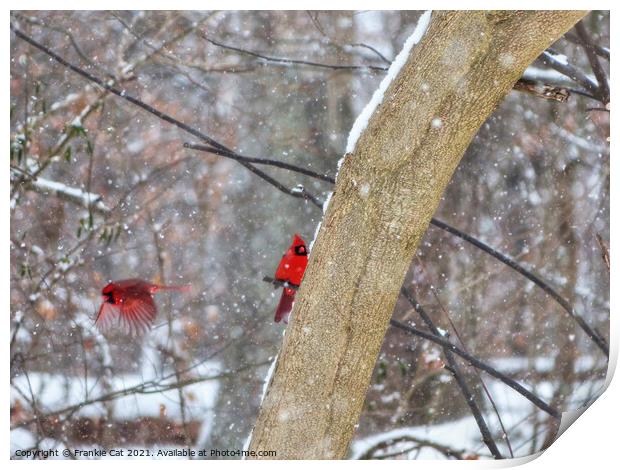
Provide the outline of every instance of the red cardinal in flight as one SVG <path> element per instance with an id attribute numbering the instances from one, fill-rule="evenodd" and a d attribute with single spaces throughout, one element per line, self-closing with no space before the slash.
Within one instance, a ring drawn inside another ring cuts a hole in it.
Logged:
<path id="1" fill-rule="evenodd" d="M 275 273 L 275 279 L 279 281 L 286 282 L 293 286 L 298 287 L 301 283 L 308 261 L 308 254 L 305 242 L 298 234 L 295 234 L 291 245 L 283 256 Z M 284 286 L 281 298 L 275 313 L 275 322 L 279 322 L 284 318 L 284 323 L 288 323 L 288 318 L 292 308 L 296 290 Z"/>
<path id="2" fill-rule="evenodd" d="M 103 301 L 95 321 L 98 328 L 103 331 L 108 330 L 115 321 L 128 333 L 132 335 L 139 335 L 149 330 L 155 318 L 157 311 L 153 298 L 153 294 L 161 290 L 172 290 L 185 291 L 189 290 L 190 286 L 170 286 L 153 284 L 139 279 L 128 279 L 111 282 L 102 289 Z"/>

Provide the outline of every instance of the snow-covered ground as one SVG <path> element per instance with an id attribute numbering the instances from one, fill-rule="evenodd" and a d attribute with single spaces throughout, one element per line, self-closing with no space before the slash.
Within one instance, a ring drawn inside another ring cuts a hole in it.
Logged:
<path id="1" fill-rule="evenodd" d="M 28 376 L 22 375 L 15 377 L 11 389 L 11 406 L 19 400 L 27 410 L 28 406 L 17 389 L 29 397 L 31 389 L 42 412 L 47 413 L 63 409 L 116 392 L 121 392 L 119 397 L 109 401 L 87 404 L 79 408 L 74 415 L 93 418 L 107 416 L 106 405 L 110 407 L 111 413 L 110 419 L 130 420 L 142 417 L 159 417 L 163 410 L 168 419 L 181 423 L 181 410 L 177 388 L 153 393 L 121 393 L 145 382 L 145 377 L 139 374 L 126 374 L 110 378 L 109 387 L 103 387 L 102 381 L 95 377 L 68 377 L 61 373 L 48 373 L 30 372 Z M 199 382 L 183 387 L 186 419 L 203 421 L 197 443 L 198 447 L 206 442 L 210 434 L 213 416 L 213 411 L 218 395 L 219 383 L 216 378 L 221 372 L 220 363 L 213 361 L 207 361 L 192 368 L 190 376 L 184 376 L 184 380 L 195 380 Z M 17 449 L 27 449 L 33 446 L 37 440 L 26 428 L 16 428 L 11 431 L 11 448 L 12 456 Z M 146 386 L 149 390 L 166 388 L 168 384 L 174 384 L 176 379 L 172 376 L 165 380 L 156 379 L 157 386 Z M 39 448 L 56 448 L 62 451 L 61 443 L 47 438 L 45 445 L 40 444 Z"/>
<path id="2" fill-rule="evenodd" d="M 428 441 L 467 455 L 475 455 L 480 458 L 491 458 L 488 450 L 481 440 L 481 434 L 473 416 L 469 415 L 458 420 L 435 424 L 411 427 L 403 427 L 357 439 L 351 444 L 351 458 L 358 459 L 377 444 L 389 440 L 396 440 L 383 451 L 392 454 L 413 447 L 412 442 L 406 440 L 407 436 L 417 440 Z M 501 383 L 484 377 L 485 383 L 499 410 L 515 457 L 530 456 L 532 448 L 538 450 L 546 437 L 548 429 L 543 426 L 536 427 L 536 422 L 544 422 L 548 416 L 537 408 L 515 391 Z M 571 398 L 571 402 L 575 404 L 571 409 L 579 409 L 584 401 L 590 401 L 592 393 L 598 395 L 603 384 L 602 380 L 595 383 L 589 383 L 582 387 L 577 387 Z M 502 454 L 508 457 L 509 451 L 505 440 L 501 439 L 502 433 L 496 415 L 488 410 L 490 406 L 486 406 L 485 419 Z M 399 458 L 440 459 L 446 457 L 430 446 L 423 446 L 418 450 L 406 452 Z M 555 388 L 552 383 L 544 382 L 536 386 L 536 393 L 545 400 L 549 401 Z M 541 365 L 545 362 L 544 358 L 540 358 Z"/>
<path id="3" fill-rule="evenodd" d="M 405 450 L 413 446 L 406 438 L 428 441 L 467 455 L 476 455 L 482 458 L 488 457 L 488 451 L 482 442 L 477 424 L 471 415 L 457 420 L 428 425 L 399 428 L 354 440 L 351 447 L 351 457 L 355 459 L 361 457 L 375 445 L 390 439 L 396 440 L 384 450 L 391 453 Z M 488 377 L 483 378 L 499 410 L 515 456 L 528 456 L 532 448 L 532 440 L 537 440 L 533 448 L 538 449 L 546 435 L 545 429 L 536 428 L 535 422 L 543 422 L 547 416 L 519 394 L 502 383 Z M 44 412 L 59 410 L 109 393 L 96 378 L 68 378 L 62 374 L 30 373 L 27 377 L 21 376 L 14 378 L 14 386 L 27 393 L 30 386 Z M 181 420 L 181 412 L 176 389 L 164 392 L 148 394 L 130 394 L 110 401 L 113 419 L 131 419 L 148 416 L 158 417 L 164 405 L 168 419 Z M 206 380 L 184 388 L 186 399 L 186 414 L 188 420 L 204 420 L 196 448 L 200 449 L 208 440 L 219 385 L 217 380 Z M 602 381 L 594 383 L 587 383 L 575 389 L 571 401 L 574 405 L 570 409 L 577 409 L 600 393 Z M 36 441 L 32 433 L 24 428 L 17 428 L 11 431 L 11 451 L 13 456 L 17 449 L 28 449 L 35 445 Z M 145 379 L 141 374 L 128 374 L 111 379 L 110 390 L 124 390 L 143 383 Z M 497 418 L 490 410 L 487 404 L 485 417 L 502 453 L 508 456 L 509 452 L 504 440 L 497 437 L 502 435 Z M 401 458 L 431 459 L 446 458 L 431 446 L 424 446 L 419 450 L 405 452 Z M 502 358 L 490 361 L 497 367 L 506 372 L 521 371 L 528 361 Z M 216 362 L 206 362 L 192 370 L 195 377 L 213 377 L 221 373 L 221 366 Z M 105 409 L 101 402 L 84 406 L 77 411 L 76 416 L 96 417 L 105 415 Z M 551 400 L 556 385 L 548 382 L 540 382 L 533 391 L 545 401 Z M 539 357 L 529 364 L 532 370 L 542 372 L 550 370 L 553 366 L 552 358 Z M 47 438 L 38 448 L 64 450 L 63 444 Z M 576 364 L 576 370 L 586 370 L 595 365 L 592 358 L 584 358 Z M 157 446 L 148 448 L 152 451 L 178 449 L 178 447 Z M 17 400 L 24 401 L 12 388 L 11 404 Z M 82 444 L 81 449 L 94 449 L 94 447 Z"/>
<path id="4" fill-rule="evenodd" d="M 27 378 L 23 375 L 14 378 L 14 386 L 29 395 L 29 382 L 34 395 L 44 411 L 51 412 L 103 396 L 115 391 L 120 391 L 133 388 L 144 382 L 144 378 L 136 374 L 127 374 L 111 378 L 111 386 L 109 390 L 103 388 L 101 382 L 95 377 L 90 377 L 85 381 L 83 377 L 67 377 L 61 374 L 41 373 L 30 372 Z M 131 419 L 143 416 L 159 416 L 162 404 L 166 409 L 166 415 L 170 418 L 181 418 L 177 391 L 174 389 L 163 393 L 131 394 L 117 398 L 112 401 L 113 418 L 122 419 Z M 217 380 L 206 380 L 183 388 L 187 397 L 186 410 L 190 417 L 199 418 L 213 406 L 217 396 L 218 384 Z M 76 416 L 98 417 L 105 415 L 105 407 L 101 402 L 82 406 L 77 412 Z M 196 368 L 194 374 L 195 378 L 218 376 L 218 364 L 207 363 Z M 11 405 L 17 400 L 23 401 L 19 394 L 12 388 Z M 175 379 L 171 378 L 160 383 L 162 388 L 169 383 L 174 383 Z"/>

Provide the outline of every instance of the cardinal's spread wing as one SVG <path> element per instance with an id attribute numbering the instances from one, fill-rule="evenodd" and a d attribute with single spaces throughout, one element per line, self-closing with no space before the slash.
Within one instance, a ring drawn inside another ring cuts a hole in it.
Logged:
<path id="1" fill-rule="evenodd" d="M 114 324 L 116 319 L 120 317 L 120 310 L 119 306 L 107 302 L 103 302 L 99 310 L 95 323 L 98 329 L 103 332 L 107 331 Z"/>
<path id="2" fill-rule="evenodd" d="M 120 323 L 127 334 L 136 335 L 142 334 L 149 330 L 156 316 L 156 307 L 152 297 L 149 293 L 133 293 L 125 297 L 124 301 L 120 306 Z"/>

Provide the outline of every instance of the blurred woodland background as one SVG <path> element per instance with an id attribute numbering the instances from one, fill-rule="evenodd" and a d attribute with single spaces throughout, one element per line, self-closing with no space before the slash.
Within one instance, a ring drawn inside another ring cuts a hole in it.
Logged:
<path id="1" fill-rule="evenodd" d="M 304 196 L 307 191 L 323 201 L 332 184 L 275 167 L 259 166 L 291 190 L 290 195 L 278 190 L 232 159 L 183 146 L 200 140 L 89 81 L 13 34 L 11 38 L 11 449 L 86 448 L 243 448 L 259 409 L 266 371 L 280 348 L 284 325 L 272 323 L 279 292 L 261 278 L 271 276 L 296 231 L 309 243 L 323 213 Z M 333 177 L 353 121 L 366 104 L 421 14 L 415 11 L 261 12 L 13 11 L 10 24 L 74 65 L 245 155 L 285 161 Z M 513 91 L 480 130 L 453 177 L 436 217 L 492 246 L 547 281 L 601 338 L 609 338 L 609 87 L 609 12 L 593 12 L 528 69 L 524 78 L 534 93 Z M 453 343 L 520 383 L 558 411 L 576 409 L 596 400 L 607 372 L 607 357 L 551 295 L 485 252 L 431 225 L 404 284 Z M 487 458 L 490 453 L 438 345 L 391 327 L 386 336 L 351 452 L 351 458 Z M 552 443 L 559 422 L 503 383 L 458 360 L 502 455 L 527 455 Z M 119 332 L 103 335 L 93 326 L 104 284 L 130 276 L 162 283 L 192 284 L 191 294 L 162 294 L 155 328 L 142 338 L 129 338 Z M 402 297 L 393 313 L 395 318 L 426 331 L 410 302 Z M 540 98 L 546 85 L 570 94 L 567 101 Z"/>

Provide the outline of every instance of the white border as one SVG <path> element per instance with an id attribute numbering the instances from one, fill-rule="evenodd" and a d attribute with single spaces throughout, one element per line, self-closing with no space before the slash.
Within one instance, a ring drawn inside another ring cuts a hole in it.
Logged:
<path id="1" fill-rule="evenodd" d="M 541 456 L 527 463 L 527 469 L 611 468 L 612 463 L 617 465 L 618 425 L 616 419 L 620 405 L 620 380 L 614 379 L 604 394 Z M 371 2 L 365 0 L 329 1 L 316 0 L 295 2 L 294 9 L 428 9 L 462 9 L 507 8 L 534 9 L 543 7 L 547 9 L 576 9 L 588 7 L 598 9 L 611 10 L 612 51 L 617 45 L 615 39 L 618 23 L 616 19 L 617 9 L 613 8 L 611 1 L 585 2 L 550 0 L 544 2 L 528 0 L 496 2 L 469 1 L 465 2 L 438 0 L 431 2 L 410 2 L 390 0 Z M 23 9 L 91 9 L 255 9 L 290 9 L 294 6 L 290 1 L 270 1 L 257 3 L 234 0 L 209 2 L 190 0 L 178 0 L 173 3 L 165 2 L 126 1 L 91 2 L 63 0 L 54 2 L 24 0 L 13 6 Z M 419 469 L 438 469 L 459 467 L 492 468 L 517 466 L 515 461 L 495 462 L 398 461 L 380 462 L 345 461 L 341 462 L 323 462 L 322 466 L 332 467 L 337 465 L 352 468 L 385 465 Z M 9 223 L 2 226 L 2 253 L 4 280 L 1 285 L 1 296 L 7 305 L 5 321 L 9 321 L 10 298 L 9 291 Z M 186 463 L 210 468 L 217 467 L 233 467 L 251 465 L 265 469 L 282 468 L 290 462 L 201 461 Z M 612 128 L 611 145 L 611 203 L 613 208 L 618 208 L 617 193 L 614 189 L 618 187 L 618 156 L 613 150 L 619 136 L 618 130 Z M 5 424 L 2 428 L 7 460 L 10 454 L 9 437 L 9 388 L 7 383 L 3 390 L 2 403 L 8 404 L 5 413 Z M 618 323 L 612 314 L 611 328 L 612 346 L 610 364 L 614 369 L 617 363 L 619 330 Z M 616 255 L 615 244 L 611 243 L 618 231 L 618 216 L 611 210 L 611 234 L 610 238 L 612 266 L 618 266 L 620 257 Z M 170 466 L 170 461 L 141 460 L 137 461 L 114 461 L 115 467 L 142 465 L 158 467 Z M 1 117 L 5 123 L 5 129 L 9 129 L 9 71 L 5 70 L 4 112 Z M 9 359 L 7 327 L 2 343 L 3 355 L 3 377 L 7 381 Z M 8 207 L 9 195 L 8 176 L 2 188 L 4 202 L 1 206 L 3 221 L 9 219 Z M 617 276 L 612 270 L 611 285 L 611 312 L 617 304 Z M 3 61 L 5 68 L 9 67 L 9 38 L 7 30 L 3 44 Z M 48 461 L 39 463 L 47 468 L 56 469 L 70 465 L 65 461 Z M 314 467 L 317 463 L 307 461 L 294 463 L 306 468 Z M 10 461 L 10 465 L 20 466 L 29 464 L 23 461 Z M 613 60 L 611 76 L 616 77 L 616 64 Z M 9 24 L 9 10 L 6 9 L 4 25 Z M 612 86 L 612 103 L 616 94 Z M 93 465 L 108 465 L 104 461 Z"/>

